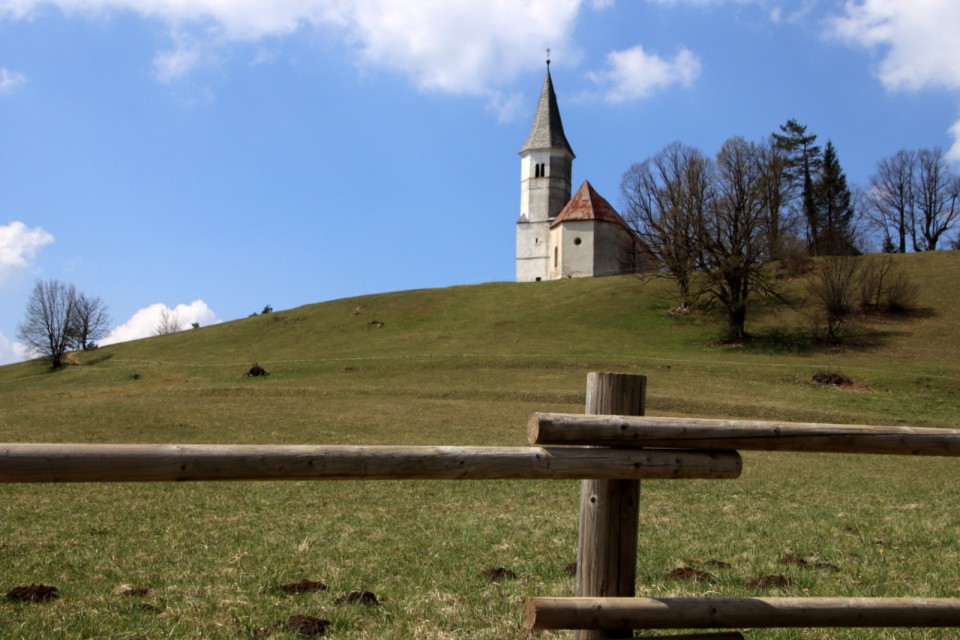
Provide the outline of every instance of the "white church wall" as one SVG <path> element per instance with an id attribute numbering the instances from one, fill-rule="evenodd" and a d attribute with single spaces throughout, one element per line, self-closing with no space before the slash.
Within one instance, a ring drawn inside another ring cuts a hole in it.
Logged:
<path id="1" fill-rule="evenodd" d="M 531 223 L 519 222 L 517 226 L 516 271 L 516 281 L 521 282 L 528 282 L 548 279 L 548 259 L 549 227 L 546 221 L 537 223 Z"/>
<path id="2" fill-rule="evenodd" d="M 551 278 L 568 278 L 589 277 L 594 275 L 595 234 L 593 221 L 571 221 L 563 223 L 552 229 L 551 246 Z"/>

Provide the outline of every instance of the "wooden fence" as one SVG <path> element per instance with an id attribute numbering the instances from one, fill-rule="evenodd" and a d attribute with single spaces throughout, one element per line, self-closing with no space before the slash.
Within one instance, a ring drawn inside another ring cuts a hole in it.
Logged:
<path id="1" fill-rule="evenodd" d="M 528 426 L 529 447 L 170 445 L 0 444 L 0 482 L 143 482 L 147 481 L 401 479 L 582 479 L 576 589 L 574 598 L 528 598 L 523 609 L 528 629 L 574 629 L 576 640 L 632 637 L 633 629 L 713 629 L 727 627 L 907 626 L 960 627 L 960 599 L 876 598 L 635 598 L 640 479 L 732 479 L 739 476 L 743 465 L 738 450 L 795 451 L 960 456 L 960 430 L 953 430 L 645 417 L 646 376 L 612 373 L 590 373 L 587 380 L 586 415 L 535 413 Z M 744 637 L 737 630 L 669 637 L 729 640 Z"/>

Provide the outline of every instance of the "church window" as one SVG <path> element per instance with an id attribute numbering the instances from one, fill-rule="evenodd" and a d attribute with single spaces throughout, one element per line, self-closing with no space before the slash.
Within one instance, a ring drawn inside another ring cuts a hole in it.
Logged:
<path id="1" fill-rule="evenodd" d="M 535 177 L 539 178 L 540 177 L 546 177 L 545 167 L 545 163 L 535 163 Z"/>
<path id="2" fill-rule="evenodd" d="M 582 242 L 581 238 L 578 237 L 574 239 L 574 244 L 578 246 L 582 243 Z"/>
<path id="3" fill-rule="evenodd" d="M 558 247 L 555 247 L 554 256 L 554 267 L 556 268 L 558 265 Z"/>

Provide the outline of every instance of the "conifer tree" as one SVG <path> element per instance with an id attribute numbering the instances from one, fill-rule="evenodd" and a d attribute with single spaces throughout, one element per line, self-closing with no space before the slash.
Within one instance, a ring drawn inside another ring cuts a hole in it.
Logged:
<path id="1" fill-rule="evenodd" d="M 815 202 L 819 226 L 813 229 L 815 233 L 815 245 L 818 255 L 850 255 L 853 249 L 853 226 L 855 210 L 852 195 L 832 142 L 828 141 L 823 153 L 821 174 L 815 190 Z"/>
<path id="2" fill-rule="evenodd" d="M 772 133 L 773 147 L 783 152 L 786 157 L 784 174 L 786 179 L 784 204 L 791 204 L 805 222 L 807 239 L 815 255 L 817 252 L 817 230 L 820 226 L 819 212 L 816 206 L 815 185 L 818 180 L 821 167 L 821 148 L 815 144 L 817 135 L 806 133 L 807 127 L 792 119 L 780 126 L 780 133 Z"/>

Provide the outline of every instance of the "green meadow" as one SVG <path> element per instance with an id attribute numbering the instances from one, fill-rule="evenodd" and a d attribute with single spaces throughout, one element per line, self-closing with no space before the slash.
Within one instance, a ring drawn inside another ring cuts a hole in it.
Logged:
<path id="1" fill-rule="evenodd" d="M 783 283 L 795 306 L 752 308 L 746 327 L 757 339 L 746 345 L 722 345 L 723 319 L 714 313 L 672 314 L 673 290 L 666 280 L 623 277 L 521 284 L 501 283 L 381 294 L 310 305 L 72 355 L 71 364 L 53 372 L 38 361 L 0 367 L 0 442 L 526 445 L 526 421 L 533 411 L 582 412 L 588 371 L 621 371 L 648 375 L 648 414 L 960 428 L 960 252 L 899 256 L 896 264 L 921 286 L 917 312 L 901 316 L 860 318 L 842 347 L 810 341 L 811 318 L 802 280 Z M 521 617 L 524 596 L 574 595 L 568 565 L 576 559 L 579 483 L 572 481 L 146 483 L 0 485 L 0 593 L 31 583 L 57 586 L 61 597 L 41 604 L 0 600 L 0 638 L 303 638 L 285 623 L 297 615 L 329 619 L 332 639 L 526 639 Z M 960 597 L 960 463 L 958 459 L 744 452 L 744 474 L 737 480 L 644 481 L 636 593 L 646 596 L 885 596 Z M 949 630 L 748 630 L 748 638 L 944 638 Z M 856 383 L 842 388 L 812 382 L 816 372 L 841 372 Z M 354 590 L 373 592 L 380 604 L 337 602 Z M 304 581 L 323 582 L 328 589 L 292 593 L 282 587 Z M 710 574 L 697 581 L 670 577 L 678 567 Z M 271 373 L 266 377 L 243 377 L 255 362 Z M 484 574 L 499 567 L 513 573 L 498 579 Z M 569 637 L 569 633 L 542 633 L 543 638 Z"/>

